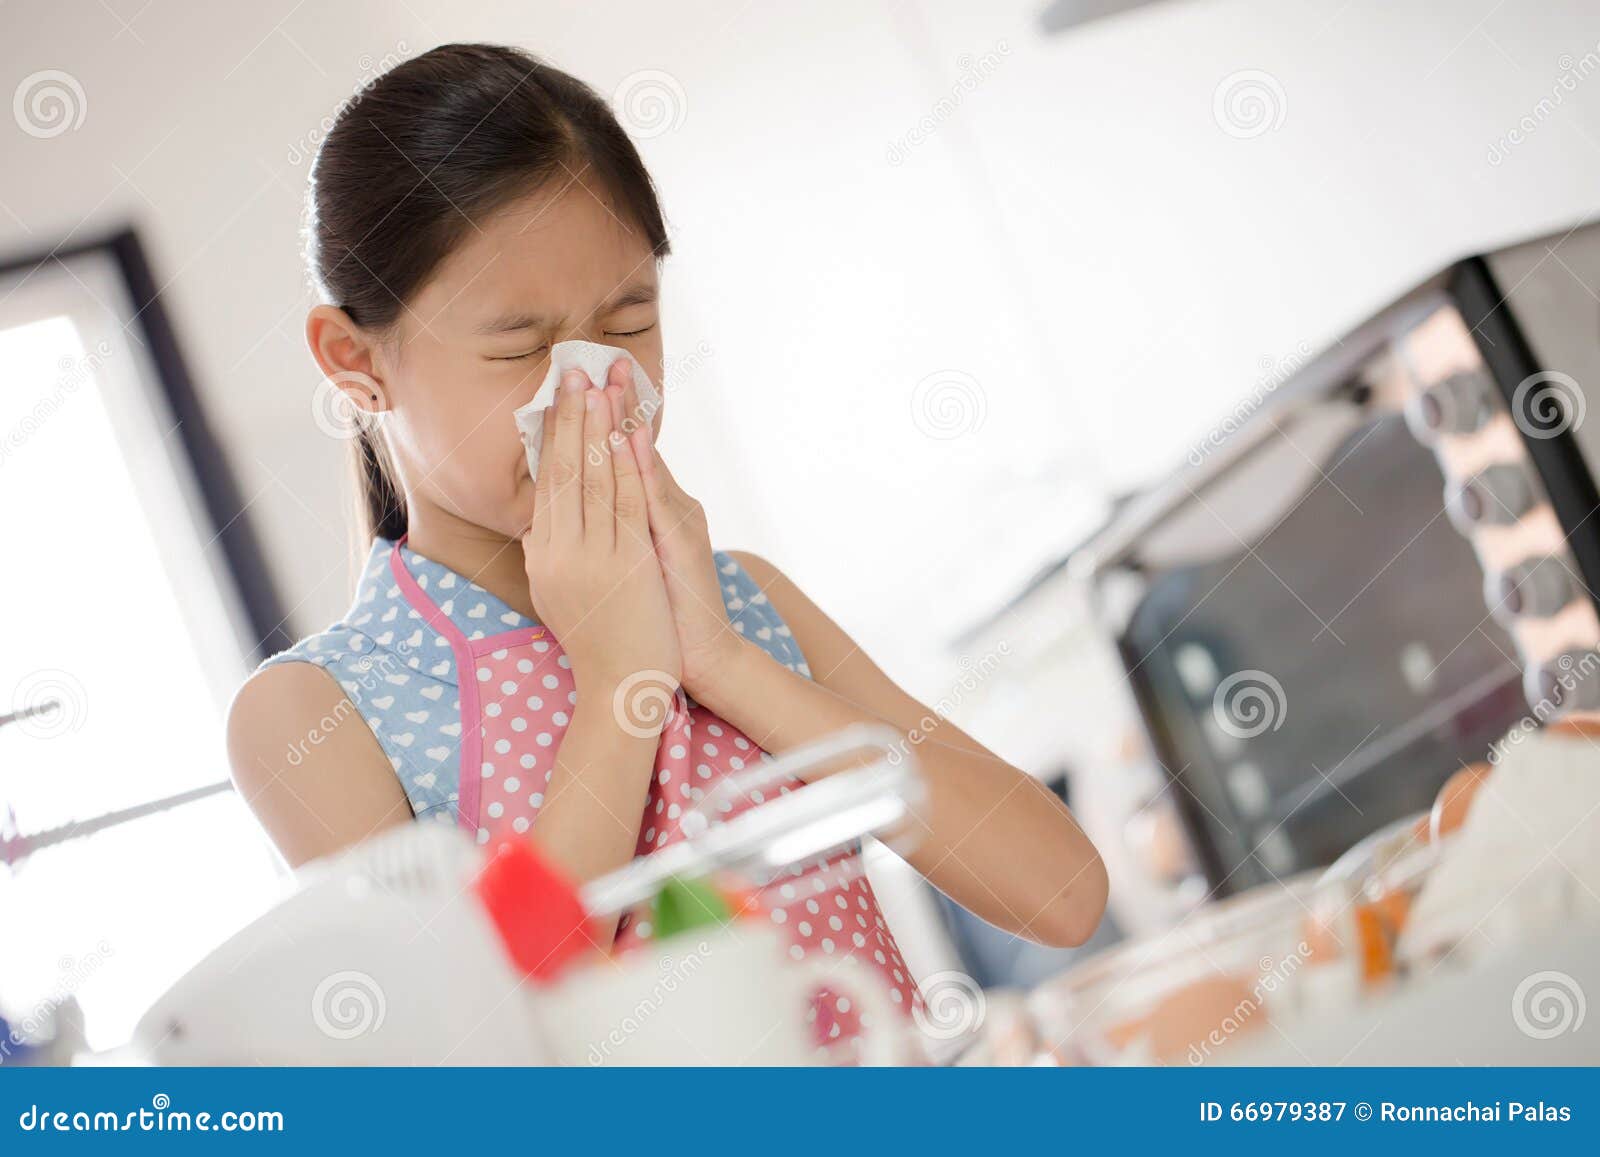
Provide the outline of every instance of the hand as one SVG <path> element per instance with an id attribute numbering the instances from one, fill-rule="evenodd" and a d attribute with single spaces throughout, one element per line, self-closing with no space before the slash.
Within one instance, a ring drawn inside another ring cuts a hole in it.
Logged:
<path id="1" fill-rule="evenodd" d="M 628 435 L 643 483 L 650 532 L 668 598 L 682 661 L 684 691 L 693 696 L 723 670 L 741 649 L 741 639 L 729 622 L 711 547 L 705 515 L 701 504 L 682 490 L 655 449 L 648 415 L 624 424 L 623 428 L 633 427 Z M 617 420 L 623 425 L 619 414 L 642 415 L 630 376 L 624 385 Z"/>
<path id="2" fill-rule="evenodd" d="M 609 702 L 618 687 L 643 671 L 676 690 L 683 666 L 661 570 L 653 558 L 643 484 L 631 442 L 614 429 L 612 395 L 621 397 L 621 379 L 630 375 L 621 360 L 610 370 L 608 391 L 592 389 L 581 370 L 564 374 L 556 403 L 546 411 L 532 522 L 522 539 L 531 598 L 541 620 L 554 633 L 569 658 L 580 698 L 595 695 Z"/>

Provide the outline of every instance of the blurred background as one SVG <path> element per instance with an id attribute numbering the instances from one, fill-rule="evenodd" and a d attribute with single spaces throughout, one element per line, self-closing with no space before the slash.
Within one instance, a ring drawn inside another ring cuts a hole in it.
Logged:
<path id="1" fill-rule="evenodd" d="M 1368 835 L 1428 807 L 1441 783 L 1526 712 L 1525 673 L 1591 639 L 1582 462 L 1545 455 L 1531 468 L 1570 559 L 1571 632 L 1552 642 L 1495 626 L 1481 592 L 1494 552 L 1442 520 L 1450 457 L 1408 433 L 1401 396 L 1470 370 L 1510 391 L 1527 375 L 1484 361 L 1486 317 L 1534 269 L 1594 344 L 1596 280 L 1559 255 L 1600 207 L 1600 21 L 1592 4 L 1350 0 L 1018 0 L 776 5 L 521 2 L 207 5 L 166 0 L 8 1 L 0 11 L 0 269 L 0 507 L 9 562 L 0 572 L 0 713 L 58 704 L 0 730 L 7 874 L 0 877 L 0 993 L 27 1010 L 77 1000 L 96 1048 L 119 1044 L 147 1003 L 208 948 L 272 902 L 282 868 L 227 781 L 221 730 L 231 693 L 260 659 L 341 615 L 353 582 L 347 448 L 303 342 L 302 203 L 309 164 L 339 102 L 391 66 L 445 41 L 505 41 L 531 50 L 609 95 L 661 189 L 673 236 L 664 283 L 669 402 L 663 450 L 708 511 L 715 546 L 759 552 L 784 569 L 905 687 L 1068 796 L 1112 867 L 1113 908 L 1096 943 L 1071 953 L 1037 950 L 977 926 L 882 860 L 884 900 L 914 968 L 1024 991 L 1120 939 L 1161 934 L 1228 894 L 1325 867 Z M 1286 438 L 1312 475 L 1265 468 L 1230 498 L 1212 495 L 1210 474 L 1256 445 L 1267 410 L 1361 384 L 1357 408 L 1389 397 L 1396 449 L 1361 423 Z M 1237 672 L 1267 673 L 1268 753 L 1198 734 L 1219 688 Z M 1165 517 L 1196 502 L 1230 530 L 1221 548 L 1151 542 Z M 1554 238 L 1495 269 L 1494 289 L 1430 281 L 1458 260 Z M 1441 605 L 1453 616 L 1406 652 L 1393 630 Z M 1391 565 L 1424 533 L 1452 536 L 1414 570 Z M 1369 693 L 1396 670 L 1418 702 Z M 1443 742 L 1435 724 L 1480 712 Z M 1332 655 L 1290 673 L 1285 655 Z"/>

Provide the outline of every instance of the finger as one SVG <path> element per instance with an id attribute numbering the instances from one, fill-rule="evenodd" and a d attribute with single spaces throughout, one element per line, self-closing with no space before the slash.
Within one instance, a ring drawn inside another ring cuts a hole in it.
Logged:
<path id="1" fill-rule="evenodd" d="M 553 408 L 548 406 L 544 409 L 542 425 L 539 462 L 535 485 L 534 512 L 530 529 L 534 535 L 534 541 L 540 545 L 550 542 L 552 483 L 555 437 L 555 416 Z"/>
<path id="2" fill-rule="evenodd" d="M 629 439 L 638 467 L 646 501 L 649 527 L 657 542 L 664 540 L 681 526 L 693 508 L 693 503 L 677 484 L 662 458 L 656 453 L 649 425 L 636 428 Z"/>
<path id="3" fill-rule="evenodd" d="M 604 392 L 611 406 L 614 432 L 625 436 L 632 429 L 626 422 L 626 415 L 622 389 L 613 382 L 608 381 Z"/>
<path id="4" fill-rule="evenodd" d="M 584 395 L 587 391 L 588 380 L 581 370 L 568 370 L 563 374 L 555 408 L 555 435 L 551 462 L 551 529 L 553 538 L 569 540 L 580 537 L 584 530 L 582 485 L 585 421 Z"/>
<path id="5" fill-rule="evenodd" d="M 534 530 L 532 527 L 521 536 L 521 544 L 524 555 L 524 570 L 527 578 L 530 595 L 534 595 L 533 570 L 532 561 L 546 547 L 536 539 Z"/>
<path id="6" fill-rule="evenodd" d="M 613 365 L 613 373 L 610 380 L 620 387 L 625 416 L 622 427 L 623 432 L 631 435 L 636 428 L 642 426 L 649 430 L 651 426 L 652 413 L 647 413 L 638 397 L 630 364 L 625 374 L 619 376 L 615 372 L 617 367 Z"/>
<path id="7" fill-rule="evenodd" d="M 647 551 L 652 549 L 647 501 L 631 439 L 614 430 L 612 444 L 615 481 L 614 506 L 619 546 Z"/>
<path id="8" fill-rule="evenodd" d="M 620 379 L 615 376 L 617 366 L 613 365 L 613 375 L 608 380 L 620 385 L 623 392 L 625 416 L 622 429 L 631 439 L 648 496 L 657 504 L 669 505 L 685 498 L 665 464 L 655 452 L 652 414 L 646 411 L 639 399 L 631 371 Z"/>
<path id="9" fill-rule="evenodd" d="M 631 440 L 647 493 L 655 502 L 670 506 L 684 496 L 664 461 L 656 451 L 650 427 L 647 423 L 635 427 L 631 435 Z"/>
<path id="10" fill-rule="evenodd" d="M 584 392 L 585 415 L 583 473 L 584 530 L 585 538 L 608 550 L 615 544 L 615 532 L 613 504 L 615 485 L 609 437 L 612 428 L 610 404 L 601 390 L 587 388 Z"/>

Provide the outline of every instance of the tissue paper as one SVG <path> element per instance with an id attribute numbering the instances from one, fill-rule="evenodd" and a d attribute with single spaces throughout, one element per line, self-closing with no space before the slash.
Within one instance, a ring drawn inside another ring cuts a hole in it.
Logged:
<path id="1" fill-rule="evenodd" d="M 549 371 L 530 402 L 514 411 L 513 416 L 524 445 L 530 476 L 537 478 L 545 408 L 555 402 L 562 373 L 570 369 L 582 370 L 595 388 L 603 388 L 611 365 L 620 357 L 628 359 L 632 369 L 634 385 L 641 413 L 624 415 L 625 419 L 637 424 L 650 421 L 660 404 L 660 396 L 646 372 L 633 355 L 624 349 L 586 341 L 568 341 L 555 344 L 551 349 Z"/>

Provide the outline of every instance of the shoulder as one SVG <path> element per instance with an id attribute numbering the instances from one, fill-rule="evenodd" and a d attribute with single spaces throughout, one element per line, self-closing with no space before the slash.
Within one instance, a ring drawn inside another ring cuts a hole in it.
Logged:
<path id="1" fill-rule="evenodd" d="M 764 586 L 777 579 L 784 577 L 776 566 L 763 557 L 751 552 L 739 550 L 713 552 L 736 562 L 758 586 Z"/>
<path id="2" fill-rule="evenodd" d="M 361 754 L 363 746 L 352 742 L 364 728 L 342 728 L 338 724 L 359 713 L 335 677 L 323 667 L 308 661 L 279 661 L 262 664 L 238 689 L 229 707 L 226 728 L 228 752 L 234 782 L 246 799 L 253 799 L 262 792 L 292 786 L 302 768 L 325 748 L 344 748 L 346 754 Z"/>
<path id="3" fill-rule="evenodd" d="M 731 551 L 726 554 L 748 576 L 748 580 L 785 624 L 809 662 L 810 669 L 820 673 L 817 680 L 832 689 L 860 696 L 881 684 L 887 686 L 887 679 L 843 628 L 829 616 L 780 568 L 761 556 L 746 551 Z"/>
<path id="4" fill-rule="evenodd" d="M 775 565 L 763 557 L 750 552 L 736 550 L 716 553 L 725 584 L 730 581 L 739 587 L 745 606 L 769 607 L 787 623 L 799 626 L 822 613 L 790 578 Z M 724 559 L 729 565 L 720 565 Z"/>
<path id="5" fill-rule="evenodd" d="M 357 705 L 363 705 L 364 693 L 383 681 L 396 682 L 406 669 L 421 670 L 420 634 L 396 644 L 393 630 L 375 637 L 342 620 L 314 634 L 303 637 L 287 649 L 264 660 L 257 668 L 257 674 L 279 669 L 321 667 Z"/>
<path id="6" fill-rule="evenodd" d="M 380 827 L 412 816 L 386 755 L 334 672 L 318 661 L 290 661 L 292 648 L 260 666 L 238 689 L 228 711 L 225 740 L 234 784 L 287 861 L 294 866 L 347 846 Z"/>
<path id="7" fill-rule="evenodd" d="M 737 566 L 750 593 L 750 600 L 762 605 L 772 605 L 786 618 L 809 620 L 823 613 L 789 577 L 774 564 L 762 556 L 746 551 L 736 550 L 719 553 Z"/>
<path id="8" fill-rule="evenodd" d="M 805 644 L 791 620 L 791 610 L 774 592 L 782 576 L 773 565 L 757 555 L 742 551 L 714 551 L 713 555 L 730 623 L 737 632 L 759 645 L 781 663 L 803 675 L 811 675 Z M 784 579 L 782 585 L 793 586 Z"/>
<path id="9" fill-rule="evenodd" d="M 231 747 L 235 738 L 254 740 L 289 728 L 303 732 L 305 722 L 336 709 L 349 700 L 335 678 L 320 665 L 309 661 L 287 661 L 285 652 L 258 667 L 236 692 L 228 711 L 228 734 Z"/>

